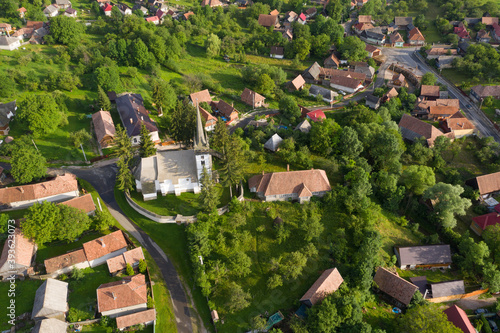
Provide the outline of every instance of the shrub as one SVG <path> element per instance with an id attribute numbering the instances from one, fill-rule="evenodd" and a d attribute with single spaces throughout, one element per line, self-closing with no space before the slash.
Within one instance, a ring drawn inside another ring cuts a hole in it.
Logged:
<path id="1" fill-rule="evenodd" d="M 147 269 L 147 265 L 145 261 L 146 260 L 141 259 L 139 262 L 139 267 L 138 265 L 139 272 L 143 274 L 145 273 Z"/>
<path id="2" fill-rule="evenodd" d="M 131 276 L 134 275 L 134 271 L 133 267 L 129 264 L 127 264 L 126 267 L 126 271 L 127 275 Z"/>
<path id="3" fill-rule="evenodd" d="M 72 278 L 78 281 L 82 279 L 85 275 L 83 270 L 81 269 L 79 269 L 74 266 L 72 272 Z"/>
<path id="4" fill-rule="evenodd" d="M 76 322 L 84 320 L 89 319 L 89 314 L 81 310 L 74 308 L 70 308 L 67 317 L 67 321 L 70 322 Z"/>
<path id="5" fill-rule="evenodd" d="M 152 297 L 148 295 L 147 298 L 147 308 L 150 309 L 154 308 L 155 306 L 154 300 L 151 298 Z"/>
<path id="6" fill-rule="evenodd" d="M 491 327 L 490 326 L 487 320 L 484 315 L 485 314 L 481 314 L 481 320 L 483 323 L 483 329 L 484 333 L 492 333 Z"/>
<path id="7" fill-rule="evenodd" d="M 68 279 L 68 276 L 66 274 L 62 274 L 59 276 L 60 280 L 64 281 Z"/>

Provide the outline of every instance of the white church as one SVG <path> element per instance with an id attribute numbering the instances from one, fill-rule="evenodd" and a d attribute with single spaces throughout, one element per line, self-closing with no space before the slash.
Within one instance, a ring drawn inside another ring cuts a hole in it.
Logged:
<path id="1" fill-rule="evenodd" d="M 159 192 L 164 196 L 168 194 L 172 194 L 179 195 L 184 192 L 190 192 L 199 193 L 201 190 L 200 180 L 204 167 L 211 176 L 212 168 L 212 158 L 209 152 L 209 144 L 202 123 L 199 108 L 197 108 L 197 116 L 196 133 L 194 139 L 194 145 L 193 149 L 187 150 L 163 151 L 157 151 L 156 155 L 142 159 L 136 173 L 136 189 L 143 194 L 144 201 L 156 199 Z"/>

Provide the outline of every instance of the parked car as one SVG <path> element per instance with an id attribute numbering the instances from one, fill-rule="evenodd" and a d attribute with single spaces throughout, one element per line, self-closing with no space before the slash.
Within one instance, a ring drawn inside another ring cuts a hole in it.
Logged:
<path id="1" fill-rule="evenodd" d="M 488 322 L 493 332 L 498 332 L 498 327 L 496 323 L 494 323 L 496 322 L 492 320 L 488 320 Z"/>
<path id="2" fill-rule="evenodd" d="M 475 310 L 475 314 L 484 314 L 488 312 L 489 311 L 483 308 L 480 308 Z"/>

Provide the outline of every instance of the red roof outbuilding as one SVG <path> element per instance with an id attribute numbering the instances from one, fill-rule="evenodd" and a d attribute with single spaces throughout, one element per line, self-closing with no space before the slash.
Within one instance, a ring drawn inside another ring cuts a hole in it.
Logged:
<path id="1" fill-rule="evenodd" d="M 313 110 L 315 111 L 308 112 L 306 115 L 308 118 L 314 122 L 322 121 L 322 120 L 326 119 L 326 116 L 322 110 Z"/>
<path id="2" fill-rule="evenodd" d="M 443 311 L 447 316 L 449 321 L 455 326 L 462 330 L 465 333 L 477 333 L 464 310 L 459 307 L 455 305 L 454 305 Z"/>

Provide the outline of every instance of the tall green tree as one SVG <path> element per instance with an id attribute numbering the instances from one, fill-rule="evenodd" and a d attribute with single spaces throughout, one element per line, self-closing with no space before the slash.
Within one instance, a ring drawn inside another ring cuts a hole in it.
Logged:
<path id="1" fill-rule="evenodd" d="M 413 307 L 397 319 L 398 332 L 405 333 L 440 333 L 444 332 L 451 333 L 461 333 L 462 331 L 451 323 L 443 312 L 429 305 L 422 305 Z"/>
<path id="2" fill-rule="evenodd" d="M 37 180 L 45 176 L 47 172 L 46 161 L 44 157 L 32 146 L 28 144 L 23 144 L 18 146 L 12 151 L 11 168 L 12 166 L 11 173 L 15 180 L 20 183 L 23 184 L 29 183 L 34 180 Z"/>
<path id="3" fill-rule="evenodd" d="M 304 207 L 302 214 L 302 219 L 301 228 L 305 234 L 304 238 L 306 242 L 310 242 L 313 240 L 317 240 L 325 228 L 321 222 L 321 216 L 318 211 L 316 207 L 310 204 L 309 207 Z"/>
<path id="4" fill-rule="evenodd" d="M 187 99 L 177 102 L 177 107 L 173 110 L 171 120 L 169 131 L 172 138 L 177 141 L 181 142 L 187 145 L 190 144 L 191 140 L 193 139 L 196 128 L 196 112 L 194 106 L 189 103 Z"/>
<path id="5" fill-rule="evenodd" d="M 161 79 L 157 79 L 153 81 L 152 88 L 152 99 L 156 105 L 157 109 L 162 109 L 163 111 L 167 111 L 171 110 L 176 106 L 177 102 L 177 97 L 175 91 L 168 82 Z"/>
<path id="6" fill-rule="evenodd" d="M 294 252 L 286 253 L 280 258 L 279 269 L 280 272 L 286 280 L 294 280 L 300 276 L 307 262 L 307 257 L 300 251 L 296 251 Z"/>
<path id="7" fill-rule="evenodd" d="M 430 167 L 418 165 L 411 165 L 402 172 L 401 181 L 407 189 L 409 191 L 414 194 L 418 195 L 422 195 L 427 188 L 431 186 L 435 185 L 435 176 L 434 171 Z"/>
<path id="8" fill-rule="evenodd" d="M 20 101 L 17 116 L 20 120 L 26 123 L 28 128 L 34 135 L 47 134 L 51 133 L 62 123 L 64 116 L 58 105 L 52 96 L 48 94 L 41 94 L 37 95 L 29 94 Z"/>
<path id="9" fill-rule="evenodd" d="M 436 84 L 437 80 L 437 79 L 433 73 L 431 72 L 427 72 L 422 76 L 421 83 L 423 85 L 431 85 L 431 86 Z"/>
<path id="10" fill-rule="evenodd" d="M 285 95 L 280 99 L 279 104 L 279 108 L 283 115 L 289 118 L 296 118 L 300 117 L 301 113 L 301 112 L 294 97 L 287 95 Z"/>
<path id="11" fill-rule="evenodd" d="M 78 22 L 73 18 L 67 16 L 61 15 L 52 18 L 50 22 L 50 33 L 57 42 L 67 45 L 72 43 L 72 44 L 76 45 L 79 43 L 81 34 L 85 31 L 85 27 L 82 23 Z"/>
<path id="12" fill-rule="evenodd" d="M 342 54 L 343 59 L 347 59 L 353 61 L 360 61 L 364 59 L 368 56 L 368 52 L 365 49 L 365 43 L 356 36 L 347 36 L 343 41 L 340 47 L 340 50 Z"/>
<path id="13" fill-rule="evenodd" d="M 116 127 L 116 132 L 114 140 L 115 148 L 115 153 L 118 158 L 117 165 L 119 170 L 118 171 L 116 180 L 118 185 L 118 189 L 124 191 L 128 191 L 132 190 L 134 183 L 134 178 L 130 169 L 130 162 L 133 156 L 133 152 L 131 142 L 125 130 L 119 125 Z"/>
<path id="14" fill-rule="evenodd" d="M 54 238 L 59 240 L 63 240 L 68 242 L 73 242 L 78 237 L 85 231 L 89 229 L 91 222 L 91 220 L 85 211 L 72 207 L 65 205 L 60 205 L 57 207 L 59 210 L 59 218 L 57 222 L 56 220 L 54 231 Z"/>
<path id="15" fill-rule="evenodd" d="M 215 183 L 205 167 L 203 167 L 202 173 L 200 181 L 201 185 L 201 190 L 199 198 L 200 205 L 203 211 L 209 213 L 213 211 L 217 206 L 220 202 L 217 189 L 215 186 Z"/>
<path id="16" fill-rule="evenodd" d="M 205 44 L 206 49 L 207 57 L 212 58 L 213 58 L 219 55 L 222 42 L 218 36 L 212 33 L 207 37 Z"/>
<path id="17" fill-rule="evenodd" d="M 230 138 L 229 131 L 228 131 L 226 123 L 220 118 L 218 118 L 214 129 L 213 134 L 211 137 L 211 148 L 219 152 L 223 153 L 226 149 L 228 142 L 229 144 Z"/>
<path id="18" fill-rule="evenodd" d="M 134 182 L 134 178 L 129 166 L 128 159 L 127 161 L 124 157 L 120 157 L 118 160 L 117 164 L 118 168 L 117 179 L 117 186 L 119 190 L 126 191 L 131 191 L 133 188 Z"/>
<path id="19" fill-rule="evenodd" d="M 310 149 L 324 156 L 330 155 L 337 146 L 339 138 L 339 135 L 341 131 L 341 127 L 335 121 L 331 119 L 326 119 L 321 122 L 313 123 L 310 133 Z"/>
<path id="20" fill-rule="evenodd" d="M 150 133 L 144 123 L 141 124 L 140 139 L 140 145 L 139 150 L 141 158 L 142 157 L 147 157 L 152 156 L 156 154 L 156 150 L 155 145 L 151 138 Z"/>
<path id="21" fill-rule="evenodd" d="M 131 142 L 126 132 L 119 123 L 116 127 L 116 131 L 115 136 L 113 141 L 115 148 L 115 155 L 120 158 L 124 158 L 128 162 L 133 156 L 133 151 Z"/>
<path id="22" fill-rule="evenodd" d="M 423 199 L 428 200 L 432 200 L 434 204 L 434 217 L 443 228 L 452 228 L 456 226 L 456 222 L 455 215 L 465 215 L 467 210 L 472 204 L 470 199 L 462 198 L 461 195 L 465 190 L 459 185 L 452 185 L 440 182 L 429 188 L 423 193 Z"/>
<path id="23" fill-rule="evenodd" d="M 36 203 L 29 208 L 24 220 L 21 224 L 23 232 L 26 237 L 34 239 L 39 246 L 49 242 L 55 239 L 55 226 L 60 219 L 59 210 L 55 204 L 47 201 L 40 203 Z"/>
<path id="24" fill-rule="evenodd" d="M 245 170 L 247 162 L 245 152 L 240 138 L 234 135 L 232 135 L 227 145 L 221 161 L 220 175 L 222 184 L 230 188 L 230 196 L 233 197 L 232 188 L 235 184 L 237 186 L 244 178 Z"/>
<path id="25" fill-rule="evenodd" d="M 105 91 L 104 91 L 100 85 L 98 87 L 98 104 L 101 109 L 105 111 L 110 111 L 111 107 L 111 104 L 109 99 Z"/>
<path id="26" fill-rule="evenodd" d="M 341 155 L 348 159 L 354 159 L 360 155 L 363 150 L 363 145 L 359 139 L 358 140 L 358 135 L 356 131 L 351 127 L 345 126 L 339 134 L 338 150 Z"/>

